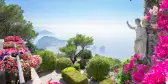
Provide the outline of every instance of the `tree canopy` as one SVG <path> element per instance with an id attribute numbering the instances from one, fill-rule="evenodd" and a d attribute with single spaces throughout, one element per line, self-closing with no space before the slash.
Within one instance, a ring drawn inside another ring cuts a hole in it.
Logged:
<path id="1" fill-rule="evenodd" d="M 6 36 L 12 35 L 16 35 L 20 36 L 26 41 L 27 41 L 37 36 L 38 35 L 34 30 L 34 28 L 31 22 L 24 19 L 23 12 L 24 14 L 24 12 L 20 6 L 13 4 L 6 5 L 5 1 L 3 0 L 1 0 L 0 3 L 0 37 L 1 39 L 5 37 Z"/>
<path id="2" fill-rule="evenodd" d="M 72 59 L 70 60 L 74 63 L 77 59 L 75 58 L 81 55 L 79 54 L 83 54 L 82 53 L 86 47 L 86 46 L 94 44 L 93 43 L 93 38 L 92 37 L 88 37 L 84 35 L 80 34 L 77 34 L 75 37 L 71 38 L 67 41 L 67 45 L 65 46 L 60 48 L 60 51 L 64 53 L 69 57 Z"/>

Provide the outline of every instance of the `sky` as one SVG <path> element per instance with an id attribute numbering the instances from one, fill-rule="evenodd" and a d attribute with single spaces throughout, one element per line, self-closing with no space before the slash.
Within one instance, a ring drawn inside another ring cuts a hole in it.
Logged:
<path id="1" fill-rule="evenodd" d="M 94 39 L 94 45 L 99 46 L 106 46 L 106 50 L 108 55 L 114 57 L 120 58 L 121 59 L 125 59 L 133 55 L 133 51 L 135 36 L 135 31 L 128 28 L 126 24 L 127 19 L 131 24 L 131 25 L 135 26 L 134 21 L 135 18 L 139 18 L 142 19 L 143 17 L 143 0 L 131 0 L 133 1 L 127 0 L 6 0 L 7 5 L 8 4 L 17 4 L 23 8 L 24 12 L 25 19 L 26 19 L 32 22 L 34 27 L 38 30 L 47 30 L 53 32 L 59 39 L 63 39 L 67 40 L 67 39 L 76 35 L 77 34 L 84 34 L 88 36 L 92 36 Z"/>

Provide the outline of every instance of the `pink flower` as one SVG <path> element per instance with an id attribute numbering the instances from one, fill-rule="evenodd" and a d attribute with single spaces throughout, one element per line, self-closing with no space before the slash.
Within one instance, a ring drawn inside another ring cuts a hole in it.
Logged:
<path id="1" fill-rule="evenodd" d="M 135 58 L 140 60 L 144 58 L 143 57 L 142 55 L 138 53 L 139 54 L 135 54 L 134 58 L 135 56 Z"/>
<path id="2" fill-rule="evenodd" d="M 130 80 L 128 80 L 124 83 L 126 84 L 130 84 Z"/>
<path id="3" fill-rule="evenodd" d="M 124 70 L 124 74 L 128 74 L 128 70 Z"/>
<path id="4" fill-rule="evenodd" d="M 139 84 L 143 79 L 143 75 L 145 75 L 143 73 L 135 72 L 133 72 L 132 75 L 133 81 L 134 79 L 135 84 Z"/>

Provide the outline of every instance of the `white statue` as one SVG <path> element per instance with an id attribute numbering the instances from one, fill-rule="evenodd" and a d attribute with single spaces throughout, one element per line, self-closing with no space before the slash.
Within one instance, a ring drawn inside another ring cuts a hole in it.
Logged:
<path id="1" fill-rule="evenodd" d="M 138 53 L 144 55 L 142 56 L 146 56 L 146 52 L 147 42 L 147 33 L 145 27 L 142 27 L 141 25 L 141 21 L 138 17 L 136 20 L 135 18 L 135 23 L 137 26 L 136 27 L 132 27 L 128 22 L 127 20 L 127 24 L 130 28 L 135 30 L 136 32 L 136 38 L 134 46 L 134 50 L 135 54 Z"/>

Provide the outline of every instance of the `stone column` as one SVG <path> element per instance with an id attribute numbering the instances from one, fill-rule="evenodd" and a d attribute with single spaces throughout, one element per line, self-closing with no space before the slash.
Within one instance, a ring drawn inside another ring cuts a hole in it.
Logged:
<path id="1" fill-rule="evenodd" d="M 150 25 L 146 25 L 145 28 L 146 26 L 147 36 L 147 48 L 146 46 L 147 50 L 146 48 L 147 52 L 146 50 L 145 64 L 150 65 L 152 64 L 152 57 L 155 53 L 154 54 L 155 50 L 154 48 L 157 44 L 158 42 L 158 38 L 157 31 L 156 33 Z"/>

